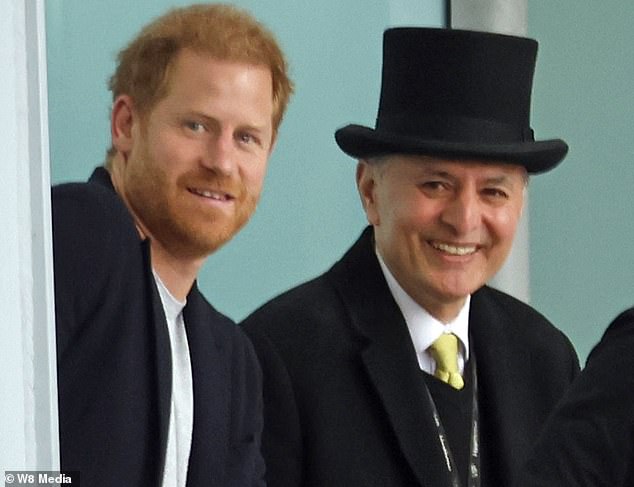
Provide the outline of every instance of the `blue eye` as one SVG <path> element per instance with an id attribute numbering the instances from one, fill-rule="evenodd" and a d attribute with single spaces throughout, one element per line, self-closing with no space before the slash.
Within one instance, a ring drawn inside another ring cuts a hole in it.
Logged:
<path id="1" fill-rule="evenodd" d="M 190 130 L 194 132 L 202 132 L 205 130 L 205 126 L 202 123 L 194 121 L 187 121 L 186 123 L 185 121 L 185 126 Z"/>
<path id="2" fill-rule="evenodd" d="M 240 132 L 242 133 L 238 133 L 236 137 L 239 142 L 247 145 L 255 143 L 255 144 L 260 145 L 260 143 L 259 139 L 252 134 L 248 132 Z"/>

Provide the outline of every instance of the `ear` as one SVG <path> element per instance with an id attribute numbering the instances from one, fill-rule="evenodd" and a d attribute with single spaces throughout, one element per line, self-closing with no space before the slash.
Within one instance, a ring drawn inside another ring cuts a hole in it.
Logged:
<path id="1" fill-rule="evenodd" d="M 131 97 L 127 95 L 120 95 L 115 100 L 113 104 L 111 118 L 111 130 L 112 144 L 118 152 L 122 153 L 125 160 L 133 146 L 133 126 L 137 119 L 137 115 L 134 109 L 134 105 Z"/>
<path id="2" fill-rule="evenodd" d="M 365 211 L 368 222 L 373 225 L 377 225 L 380 223 L 379 219 L 379 215 L 377 207 L 376 194 L 376 170 L 371 164 L 364 160 L 359 160 L 356 170 L 356 180 L 357 186 L 363 207 Z"/>

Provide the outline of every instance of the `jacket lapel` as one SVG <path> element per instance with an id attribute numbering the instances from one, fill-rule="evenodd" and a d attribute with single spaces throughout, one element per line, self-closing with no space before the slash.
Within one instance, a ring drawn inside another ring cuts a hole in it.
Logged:
<path id="1" fill-rule="evenodd" d="M 217 338 L 213 331 L 216 318 L 210 314 L 208 306 L 195 284 L 187 298 L 187 304 L 184 310 L 184 317 L 192 367 L 192 374 L 194 393 L 194 425 L 188 474 L 188 484 L 199 485 L 205 484 L 205 479 L 218 478 L 219 473 L 224 471 L 227 443 L 219 440 L 229 437 L 228 432 L 231 418 L 229 406 L 231 372 L 228 365 L 231 361 L 225 356 L 230 352 Z"/>
<path id="2" fill-rule="evenodd" d="M 191 362 L 194 393 L 194 411 L 192 439 L 188 472 L 188 484 L 199 485 L 211 479 L 218 479 L 224 472 L 224 464 L 227 453 L 225 442 L 219 442 L 218 438 L 227 438 L 230 419 L 230 412 L 228 408 L 230 393 L 230 374 L 226 352 L 213 333 L 214 318 L 209 312 L 206 304 L 195 283 L 187 298 L 187 304 L 183 311 Z M 149 274 L 152 292 L 152 308 L 156 339 L 156 354 L 159 421 L 160 455 L 161 472 L 159 478 L 162 478 L 166 453 L 172 390 L 172 370 L 171 349 L 168 330 L 162 303 L 149 264 L 149 240 L 142 243 L 147 254 Z"/>
<path id="3" fill-rule="evenodd" d="M 165 462 L 171 404 L 172 382 L 172 372 L 171 349 L 167 324 L 162 303 L 152 272 L 150 249 L 150 241 L 146 240 L 141 243 L 146 263 L 146 279 L 152 299 L 151 319 L 156 345 L 156 374 L 158 397 L 159 431 L 159 441 L 160 445 L 159 456 L 160 473 L 158 478 L 162 478 Z"/>
<path id="4" fill-rule="evenodd" d="M 480 413 L 481 419 L 481 443 L 484 479 L 494 479 L 500 474 L 502 479 L 512 478 L 512 472 L 516 472 L 530 445 L 534 432 L 527 431 L 534 423 L 526 415 L 534 412 L 527 412 L 526 404 L 534 404 L 536 392 L 527 383 L 525 371 L 529 360 L 524 349 L 518 345 L 518 337 L 513 336 L 511 322 L 519 318 L 510 316 L 507 310 L 501 308 L 491 296 L 491 290 L 485 287 L 473 295 L 471 303 L 470 320 L 470 332 L 473 339 L 478 372 Z"/>
<path id="5" fill-rule="evenodd" d="M 359 240 L 346 255 L 333 269 L 331 276 L 342 297 L 350 315 L 352 325 L 366 340 L 367 345 L 362 353 L 361 359 L 384 407 L 387 419 L 395 434 L 404 455 L 421 485 L 450 485 L 450 480 L 443 452 L 439 441 L 427 390 L 404 319 L 390 292 L 375 255 L 371 228 L 367 228 Z"/>

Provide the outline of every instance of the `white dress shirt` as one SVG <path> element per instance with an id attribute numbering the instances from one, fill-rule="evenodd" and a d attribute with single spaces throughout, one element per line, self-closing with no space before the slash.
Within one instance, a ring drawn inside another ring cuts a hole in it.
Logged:
<path id="1" fill-rule="evenodd" d="M 460 374 L 464 373 L 464 366 L 469 357 L 469 330 L 468 326 L 470 305 L 470 295 L 466 299 L 464 305 L 454 320 L 448 323 L 443 323 L 434 317 L 415 301 L 400 285 L 390 271 L 377 250 L 378 260 L 392 295 L 400 309 L 408 328 L 421 370 L 433 375 L 435 371 L 436 364 L 428 349 L 435 340 L 443 333 L 454 333 L 459 339 L 458 363 Z"/>

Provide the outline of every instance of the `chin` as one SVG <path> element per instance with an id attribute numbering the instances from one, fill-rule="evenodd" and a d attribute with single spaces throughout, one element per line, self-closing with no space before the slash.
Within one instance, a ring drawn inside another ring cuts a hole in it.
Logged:
<path id="1" fill-rule="evenodd" d="M 444 296 L 450 300 L 456 300 L 463 299 L 472 294 L 482 287 L 484 284 L 478 285 L 469 285 L 453 286 L 445 288 L 441 291 Z"/>
<path id="2" fill-rule="evenodd" d="M 222 235 L 216 235 L 212 238 L 210 238 L 199 241 L 192 245 L 192 247 L 197 249 L 199 255 L 205 257 L 215 252 L 219 249 L 225 244 L 232 239 L 235 234 L 224 234 Z"/>
<path id="3" fill-rule="evenodd" d="M 194 224 L 187 225 L 181 227 L 179 232 L 181 236 L 178 240 L 180 241 L 182 250 L 188 255 L 192 257 L 206 257 L 218 250 L 235 236 L 246 223 L 248 219 L 244 218 L 237 219 L 237 218 L 226 219 L 222 219 L 199 221 Z"/>
<path id="4" fill-rule="evenodd" d="M 208 255 L 214 252 L 220 248 L 225 244 L 234 238 L 234 237 L 243 226 L 220 229 L 215 228 L 213 232 L 207 232 L 204 238 L 200 239 L 199 243 L 201 248 L 205 250 Z M 197 235 L 203 235 L 202 232 Z"/>

